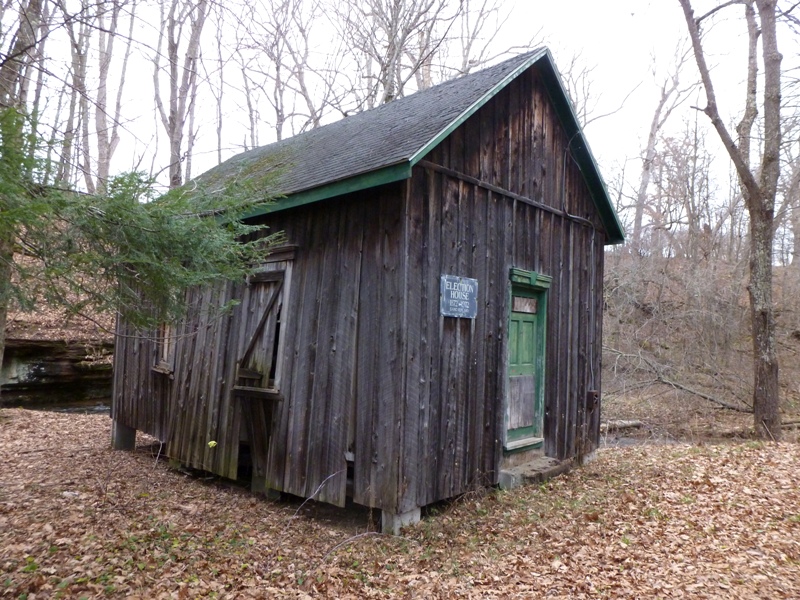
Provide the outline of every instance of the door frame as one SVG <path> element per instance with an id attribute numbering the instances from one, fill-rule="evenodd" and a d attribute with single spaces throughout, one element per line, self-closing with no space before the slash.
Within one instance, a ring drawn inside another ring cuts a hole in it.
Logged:
<path id="1" fill-rule="evenodd" d="M 535 298 L 538 304 L 536 314 L 537 322 L 537 335 L 534 341 L 535 349 L 535 375 L 534 402 L 536 406 L 534 412 L 542 422 L 538 424 L 542 436 L 531 436 L 520 438 L 509 439 L 509 399 L 510 387 L 509 383 L 510 373 L 510 325 L 507 329 L 505 344 L 506 367 L 504 371 L 505 382 L 504 407 L 503 449 L 507 452 L 525 451 L 542 447 L 544 440 L 544 410 L 547 339 L 547 319 L 548 293 L 553 277 L 518 268 L 511 268 L 509 276 L 507 312 L 507 324 L 511 321 L 513 310 L 513 297 Z M 532 426 L 536 430 L 537 424 Z"/>

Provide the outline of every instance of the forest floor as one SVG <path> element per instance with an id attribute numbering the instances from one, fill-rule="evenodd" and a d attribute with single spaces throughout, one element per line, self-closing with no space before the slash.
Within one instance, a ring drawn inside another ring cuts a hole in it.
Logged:
<path id="1" fill-rule="evenodd" d="M 674 389 L 667 385 L 652 385 L 637 391 L 618 395 L 608 394 L 603 397 L 601 443 L 612 446 L 620 442 L 674 443 L 678 442 L 694 444 L 749 440 L 753 438 L 753 415 L 749 412 L 740 412 L 721 407 L 701 397 Z M 800 401 L 784 392 L 782 399 L 782 421 L 786 424 L 782 432 L 782 441 L 800 443 Z"/>
<path id="2" fill-rule="evenodd" d="M 7 409 L 0 411 L 0 598 L 309 598 L 515 598 L 791 598 L 800 590 L 800 490 L 796 482 L 800 444 L 741 441 L 657 444 L 600 449 L 594 461 L 548 483 L 509 491 L 480 490 L 430 510 L 425 518 L 398 537 L 375 533 L 379 514 L 355 508 L 339 509 L 297 499 L 273 502 L 257 498 L 233 484 L 169 468 L 144 435 L 134 453 L 109 450 L 110 420 L 106 415 L 60 414 Z"/>

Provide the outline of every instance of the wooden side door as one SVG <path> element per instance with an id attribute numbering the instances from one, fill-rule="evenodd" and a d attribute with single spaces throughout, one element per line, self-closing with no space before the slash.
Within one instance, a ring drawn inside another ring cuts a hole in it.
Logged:
<path id="1" fill-rule="evenodd" d="M 509 320 L 508 341 L 508 372 L 505 449 L 510 451 L 540 447 L 543 443 L 545 336 L 545 292 L 512 288 L 511 308 Z"/>
<path id="2" fill-rule="evenodd" d="M 284 299 L 291 270 L 290 265 L 269 265 L 270 269 L 255 274 L 251 277 L 241 305 L 243 312 L 241 340 L 232 394 L 240 409 L 245 428 L 246 440 L 249 446 L 254 478 L 264 479 L 276 404 L 282 400 L 280 388 L 280 358 L 282 322 L 285 318 Z"/>

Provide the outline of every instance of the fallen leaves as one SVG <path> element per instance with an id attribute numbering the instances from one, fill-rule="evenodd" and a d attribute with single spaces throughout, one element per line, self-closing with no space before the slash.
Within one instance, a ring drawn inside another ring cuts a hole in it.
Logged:
<path id="1" fill-rule="evenodd" d="M 687 445 L 603 450 L 592 464 L 545 484 L 506 492 L 479 490 L 430 515 L 399 538 L 374 533 L 379 514 L 310 503 L 257 500 L 245 490 L 216 479 L 196 478 L 168 468 L 141 438 L 136 453 L 111 451 L 109 417 L 2 410 L 0 414 L 0 597 L 62 598 L 313 598 L 473 597 L 488 598 L 790 598 L 800 589 L 800 496 L 794 477 L 800 458 L 799 445 L 747 443 L 697 447 Z"/>

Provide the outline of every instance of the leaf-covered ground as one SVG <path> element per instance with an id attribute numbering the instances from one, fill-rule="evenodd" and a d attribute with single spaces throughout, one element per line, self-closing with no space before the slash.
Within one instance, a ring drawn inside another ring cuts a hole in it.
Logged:
<path id="1" fill-rule="evenodd" d="M 241 488 L 171 469 L 143 445 L 134 454 L 109 450 L 109 417 L 28 412 L 0 410 L 0 598 L 269 598 L 274 597 L 399 598 L 797 598 L 800 594 L 800 495 L 795 477 L 800 465 L 800 445 L 744 443 L 708 446 L 653 446 L 602 450 L 595 461 L 547 484 L 507 492 L 479 491 L 437 510 L 399 537 L 375 534 L 370 523 L 379 517 L 364 511 L 336 509 L 298 501 L 277 503 L 255 498 Z"/>

